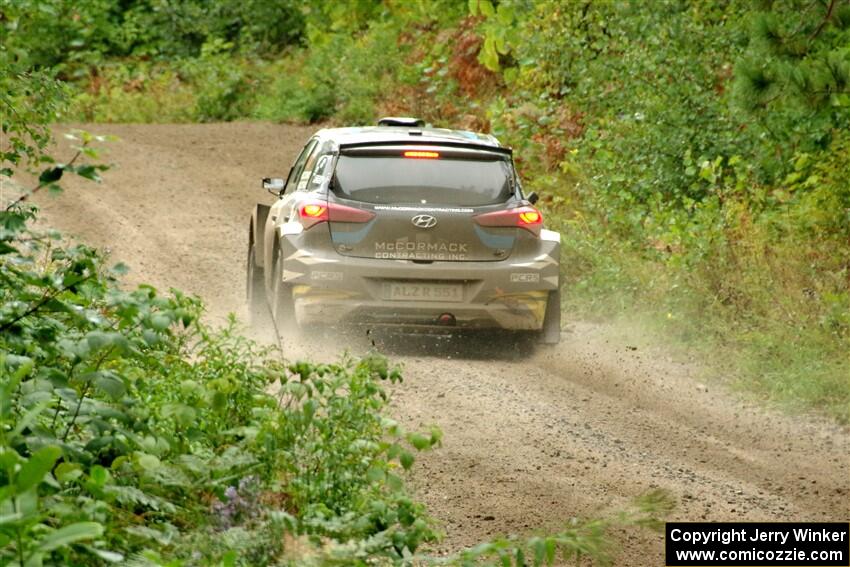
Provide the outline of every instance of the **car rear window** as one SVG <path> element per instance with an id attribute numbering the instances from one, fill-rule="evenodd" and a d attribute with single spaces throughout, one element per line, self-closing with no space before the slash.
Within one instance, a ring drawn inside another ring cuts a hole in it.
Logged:
<path id="1" fill-rule="evenodd" d="M 470 206 L 478 206 L 505 202 L 511 194 L 511 168 L 509 163 L 502 159 L 483 161 L 463 159 L 416 159 L 397 156 L 359 156 L 341 155 L 336 166 L 333 189 L 340 197 L 376 204 L 402 203 L 443 204 Z"/>

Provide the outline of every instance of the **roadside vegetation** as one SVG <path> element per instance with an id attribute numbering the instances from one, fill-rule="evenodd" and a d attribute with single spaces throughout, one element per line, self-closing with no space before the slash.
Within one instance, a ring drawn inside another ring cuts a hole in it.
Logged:
<path id="1" fill-rule="evenodd" d="M 541 192 L 549 224 L 564 232 L 564 299 L 572 316 L 618 317 L 655 330 L 708 360 L 723 359 L 720 371 L 754 394 L 795 408 L 817 408 L 846 423 L 850 416 L 850 187 L 846 174 L 850 157 L 850 57 L 846 49 L 850 27 L 850 4 L 843 0 L 609 2 L 530 0 L 290 2 L 217 2 L 214 10 L 200 2 L 162 3 L 146 0 L 117 7 L 107 0 L 80 5 L 64 0 L 8 1 L 2 10 L 5 53 L 31 68 L 51 69 L 69 92 L 71 106 L 65 120 L 90 122 L 207 121 L 242 119 L 370 125 L 379 115 L 410 114 L 443 125 L 490 131 L 514 147 L 528 188 Z"/>

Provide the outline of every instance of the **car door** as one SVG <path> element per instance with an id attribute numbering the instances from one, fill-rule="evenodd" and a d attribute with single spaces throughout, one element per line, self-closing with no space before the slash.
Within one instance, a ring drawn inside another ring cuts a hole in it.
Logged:
<path id="1" fill-rule="evenodd" d="M 271 280 L 274 269 L 275 256 L 277 252 L 276 240 L 278 236 L 278 228 L 289 221 L 292 212 L 295 193 L 306 168 L 307 163 L 311 156 L 317 152 L 318 140 L 311 138 L 299 155 L 289 173 L 285 186 L 278 199 L 271 207 L 264 231 L 264 253 L 265 281 L 267 290 L 273 290 L 273 284 Z"/>

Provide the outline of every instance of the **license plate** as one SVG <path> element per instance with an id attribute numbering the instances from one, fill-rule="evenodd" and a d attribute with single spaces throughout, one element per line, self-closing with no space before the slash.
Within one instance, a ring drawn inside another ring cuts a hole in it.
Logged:
<path id="1" fill-rule="evenodd" d="M 392 282 L 384 284 L 383 289 L 384 299 L 398 301 L 423 301 L 446 302 L 461 302 L 463 299 L 463 284 L 418 283 L 401 283 Z"/>

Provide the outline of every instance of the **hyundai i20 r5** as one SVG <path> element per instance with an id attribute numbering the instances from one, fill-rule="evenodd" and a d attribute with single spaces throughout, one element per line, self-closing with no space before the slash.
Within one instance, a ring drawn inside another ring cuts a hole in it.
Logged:
<path id="1" fill-rule="evenodd" d="M 542 215 L 534 206 L 536 194 L 524 195 L 512 159 L 512 152 L 490 135 L 427 127 L 417 119 L 383 118 L 376 127 L 321 129 L 307 142 L 285 179 L 264 178 L 263 186 L 279 198 L 270 206 L 257 204 L 250 220 L 247 292 L 252 313 L 270 310 L 279 331 L 296 327 L 355 325 L 422 330 L 489 330 L 521 331 L 537 335 L 544 343 L 556 343 L 560 336 L 559 255 L 560 235 L 544 228 Z"/>

